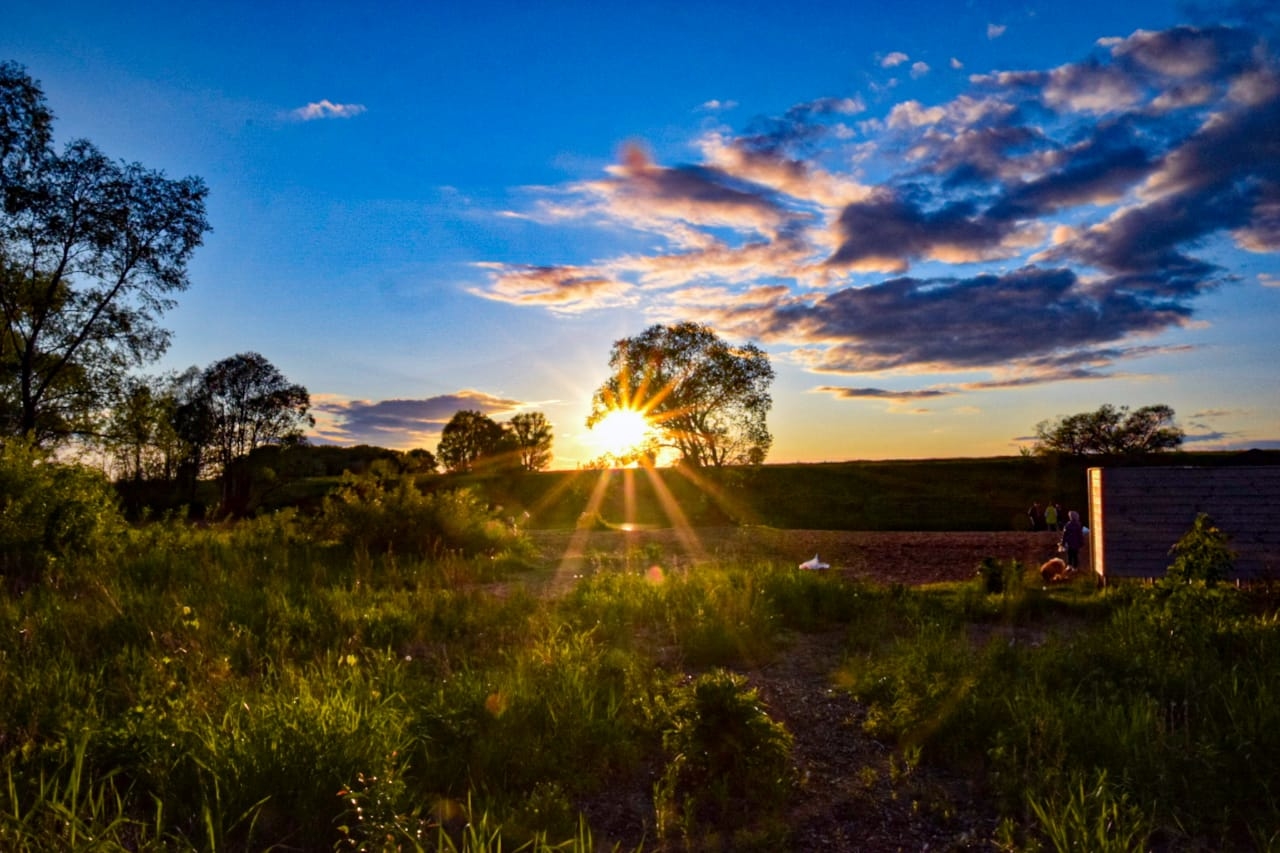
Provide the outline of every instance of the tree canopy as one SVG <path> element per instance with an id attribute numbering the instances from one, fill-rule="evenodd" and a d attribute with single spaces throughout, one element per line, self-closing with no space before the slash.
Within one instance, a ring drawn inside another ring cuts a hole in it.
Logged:
<path id="1" fill-rule="evenodd" d="M 172 295 L 188 287 L 187 263 L 209 229 L 205 216 L 206 187 L 198 177 L 171 179 L 140 164 L 112 161 L 87 140 L 73 140 L 60 152 L 54 151 L 51 134 L 52 117 L 39 86 L 18 64 L 0 62 L 0 314 L 0 432 L 51 445 L 75 434 L 89 432 L 109 393 L 121 383 L 129 370 L 158 358 L 168 346 L 169 333 L 157 324 L 161 315 L 173 306 Z"/>
<path id="2" fill-rule="evenodd" d="M 476 410 L 461 410 L 455 413 L 443 430 L 438 449 L 438 461 L 452 473 L 470 472 L 478 469 L 535 471 L 544 469 L 550 464 L 553 436 L 551 424 L 541 412 L 518 413 L 505 423 L 500 423 Z"/>
<path id="3" fill-rule="evenodd" d="M 1161 404 L 1145 406 L 1132 411 L 1126 406 L 1118 407 L 1106 403 L 1095 411 L 1062 416 L 1053 421 L 1041 421 L 1036 427 L 1035 453 L 1062 453 L 1072 455 L 1123 455 L 1142 454 L 1176 449 L 1181 446 L 1185 433 L 1174 424 L 1175 412 L 1170 406 Z"/>
<path id="4" fill-rule="evenodd" d="M 636 336 L 616 341 L 610 356 L 610 376 L 595 392 L 586 425 L 593 426 L 616 409 L 640 410 L 651 423 L 660 446 L 673 450 L 683 463 L 699 467 L 763 463 L 773 441 L 765 420 L 772 403 L 769 388 L 775 375 L 767 354 L 753 344 L 733 346 L 720 339 L 709 326 L 688 321 L 674 325 L 655 325 Z"/>
<path id="5" fill-rule="evenodd" d="M 500 425 L 481 412 L 473 410 L 461 410 L 456 412 L 443 429 L 437 452 L 438 461 L 449 471 L 456 473 L 471 471 L 482 457 L 495 455 L 498 451 L 503 438 L 503 431 Z"/>
<path id="6" fill-rule="evenodd" d="M 550 464 L 552 456 L 553 429 L 545 415 L 539 412 L 523 412 L 513 416 L 505 427 L 518 458 L 521 469 L 527 471 L 537 471 L 546 469 Z"/>
<path id="7" fill-rule="evenodd" d="M 269 444 L 297 443 L 303 439 L 303 429 L 315 423 L 309 414 L 310 398 L 306 388 L 291 382 L 261 354 L 249 352 L 229 357 L 211 365 L 203 371 L 192 397 L 180 411 L 185 437 L 192 444 L 209 448 L 212 452 L 210 461 L 222 471 L 234 460 L 246 456 L 254 449 Z"/>

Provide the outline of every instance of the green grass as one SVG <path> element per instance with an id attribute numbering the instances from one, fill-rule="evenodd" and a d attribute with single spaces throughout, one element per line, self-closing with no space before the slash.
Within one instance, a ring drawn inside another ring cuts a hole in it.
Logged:
<path id="1" fill-rule="evenodd" d="M 384 526 L 384 548 L 354 547 L 329 527 L 288 512 L 227 526 L 195 527 L 163 519 L 123 533 L 113 549 L 62 555 L 33 582 L 0 587 L 0 847 L 6 849 L 233 850 L 287 849 L 588 850 L 594 846 L 580 806 L 620 780 L 652 791 L 647 849 L 709 846 L 787 849 L 791 737 L 738 674 L 772 660 L 796 632 L 842 630 L 848 643 L 832 677 L 866 705 L 866 733 L 896 745 L 898 775 L 938 765 L 978 780 L 1003 828 L 993 841 L 1012 849 L 1274 849 L 1280 816 L 1280 625 L 1274 600 L 1250 592 L 1195 583 L 1126 586 L 1098 592 L 1082 584 L 1044 590 L 1013 566 L 998 566 L 998 592 L 984 579 L 920 589 L 855 584 L 733 551 L 695 569 L 648 572 L 661 554 L 601 555 L 600 569 L 557 598 L 537 598 L 518 584 L 490 585 L 528 566 L 519 537 L 498 539 L 482 509 L 464 500 L 451 505 L 473 547 L 405 549 L 400 529 Z M 400 505 L 437 519 L 442 504 L 399 495 Z"/>

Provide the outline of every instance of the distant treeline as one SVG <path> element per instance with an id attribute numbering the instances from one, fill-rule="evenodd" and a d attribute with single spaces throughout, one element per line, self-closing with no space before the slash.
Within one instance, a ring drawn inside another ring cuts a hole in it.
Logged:
<path id="1" fill-rule="evenodd" d="M 250 456 L 241 475 L 244 515 L 290 506 L 314 510 L 346 471 L 356 475 L 413 476 L 423 491 L 471 487 L 520 527 L 544 528 L 633 524 L 668 527 L 684 521 L 695 526 L 754 524 L 787 529 L 865 530 L 1003 530 L 1028 528 L 1026 511 L 1032 502 L 1058 501 L 1066 508 L 1087 512 L 1086 471 L 1094 466 L 1207 466 L 1280 464 L 1280 451 L 1255 450 L 1242 453 L 1164 453 L 1134 458 L 1042 456 L 788 464 L 700 469 L 661 468 L 651 474 L 641 469 L 556 471 L 497 475 L 440 475 L 409 454 L 377 447 L 300 446 L 263 448 Z M 122 484 L 120 488 L 132 513 L 188 507 L 194 516 L 219 505 L 219 485 L 205 482 L 196 496 L 163 491 L 163 484 Z"/>

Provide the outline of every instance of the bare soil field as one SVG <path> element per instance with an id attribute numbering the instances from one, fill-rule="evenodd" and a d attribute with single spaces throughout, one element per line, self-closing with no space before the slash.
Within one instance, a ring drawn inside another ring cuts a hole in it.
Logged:
<path id="1" fill-rule="evenodd" d="M 855 579 L 887 584 L 918 585 L 974 578 L 978 564 L 987 556 L 1001 561 L 1015 559 L 1031 568 L 1054 556 L 1060 534 L 1053 532 L 906 532 L 783 530 L 754 527 L 720 528 L 611 530 L 607 531 L 532 530 L 528 533 L 543 560 L 568 570 L 567 576 L 604 564 L 615 565 L 620 561 L 640 562 L 654 558 L 665 568 L 686 567 L 708 560 L 803 562 L 817 555 L 835 571 Z M 1081 572 L 1090 571 L 1087 549 L 1081 555 Z"/>

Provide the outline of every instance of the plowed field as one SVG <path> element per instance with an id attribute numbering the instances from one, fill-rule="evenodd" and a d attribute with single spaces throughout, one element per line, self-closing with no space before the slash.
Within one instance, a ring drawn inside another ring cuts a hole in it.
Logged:
<path id="1" fill-rule="evenodd" d="M 1055 555 L 1059 534 L 1051 532 L 886 532 L 787 530 L 748 528 L 647 529 L 628 531 L 530 531 L 530 536 L 543 559 L 566 570 L 560 577 L 569 577 L 605 565 L 616 567 L 622 562 L 640 570 L 653 561 L 664 568 L 685 567 L 712 560 L 803 562 L 817 555 L 834 571 L 856 579 L 882 583 L 916 585 L 973 578 L 983 558 L 1016 559 L 1030 568 Z M 1090 570 L 1087 549 L 1081 555 L 1082 572 Z"/>

